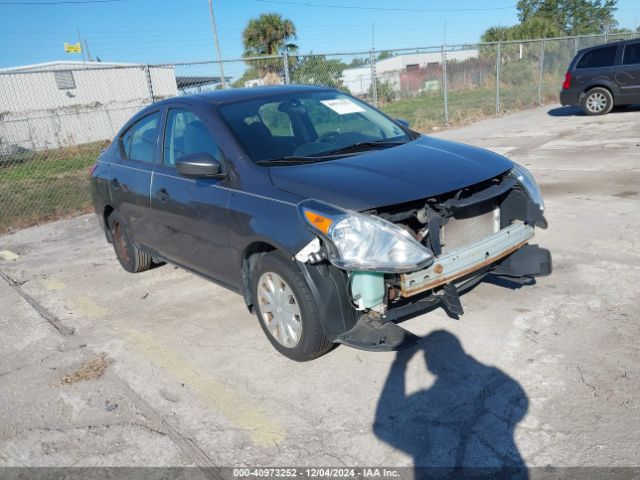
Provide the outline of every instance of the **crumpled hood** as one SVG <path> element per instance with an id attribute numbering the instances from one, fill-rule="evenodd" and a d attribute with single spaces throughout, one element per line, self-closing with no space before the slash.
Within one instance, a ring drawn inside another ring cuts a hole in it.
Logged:
<path id="1" fill-rule="evenodd" d="M 276 188 L 307 198 L 312 198 L 344 208 L 358 211 L 416 200 L 449 192 L 487 180 L 510 169 L 514 163 L 493 152 L 463 144 L 422 136 L 416 140 L 400 146 L 364 153 L 345 158 L 312 164 L 276 167 L 269 168 L 271 179 Z"/>

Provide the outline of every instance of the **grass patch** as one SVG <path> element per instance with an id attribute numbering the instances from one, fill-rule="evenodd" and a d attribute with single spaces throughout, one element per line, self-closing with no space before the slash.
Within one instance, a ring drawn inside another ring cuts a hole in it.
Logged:
<path id="1" fill-rule="evenodd" d="M 444 126 L 444 104 L 443 91 L 428 93 L 382 105 L 381 109 L 390 116 L 396 118 L 402 118 L 408 120 L 414 129 L 425 131 Z M 496 87 L 482 87 L 448 92 L 449 125 L 460 125 L 496 115 Z M 538 85 L 533 83 L 522 86 L 502 86 L 500 93 L 501 113 L 524 109 L 538 105 Z M 542 103 L 557 101 L 561 80 L 549 78 L 543 82 Z"/>
<path id="2" fill-rule="evenodd" d="M 88 169 L 95 161 L 103 144 L 99 142 L 70 148 L 33 152 L 23 152 L 9 156 L 0 158 L 0 233 L 16 228 L 21 228 L 45 221 L 52 220 L 75 213 L 88 211 L 90 207 L 89 174 Z"/>

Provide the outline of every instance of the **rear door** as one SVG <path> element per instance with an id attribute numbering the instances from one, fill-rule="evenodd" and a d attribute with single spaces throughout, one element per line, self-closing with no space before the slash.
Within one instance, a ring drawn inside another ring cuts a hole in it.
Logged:
<path id="1" fill-rule="evenodd" d="M 576 84 L 582 88 L 587 88 L 600 82 L 607 84 L 613 83 L 613 78 L 614 66 L 618 47 L 614 45 L 597 48 L 584 52 L 578 61 L 575 68 L 575 76 Z"/>
<path id="2" fill-rule="evenodd" d="M 118 138 L 118 160 L 111 165 L 111 178 L 109 182 L 109 189 L 114 208 L 124 218 L 135 243 L 141 246 L 148 246 L 152 237 L 150 202 L 149 194 L 153 165 L 158 152 L 158 139 L 160 116 L 160 111 L 154 111 L 137 120 L 125 130 Z"/>
<path id="3" fill-rule="evenodd" d="M 624 45 L 621 64 L 615 68 L 615 81 L 620 90 L 621 100 L 631 103 L 634 102 L 640 102 L 640 41 Z"/>
<path id="4" fill-rule="evenodd" d="M 229 215 L 227 208 L 229 190 L 220 186 L 224 179 L 194 179 L 182 177 L 177 173 L 175 164 L 182 156 L 204 152 L 222 161 L 222 154 L 213 133 L 202 118 L 187 106 L 168 109 L 164 125 L 162 157 L 154 170 L 151 188 L 151 204 L 154 228 L 154 247 L 164 258 L 226 284 L 231 282 L 229 275 L 231 263 L 228 229 Z"/>

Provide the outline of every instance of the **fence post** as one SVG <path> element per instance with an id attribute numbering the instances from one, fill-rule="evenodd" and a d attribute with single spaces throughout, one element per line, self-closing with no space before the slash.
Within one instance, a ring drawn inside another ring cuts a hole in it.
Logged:
<path id="1" fill-rule="evenodd" d="M 441 47 L 442 66 L 443 84 L 443 90 L 444 112 L 444 125 L 447 126 L 449 122 L 448 99 L 448 82 L 447 73 L 446 50 L 446 46 L 444 43 Z"/>
<path id="2" fill-rule="evenodd" d="M 496 115 L 499 115 L 501 111 L 500 100 L 500 81 L 501 59 L 501 41 L 499 41 L 497 45 L 496 66 Z"/>
<path id="3" fill-rule="evenodd" d="M 111 137 L 116 136 L 114 135 L 118 132 L 115 131 L 111 116 L 108 109 L 103 104 L 103 111 L 105 112 L 107 119 L 111 132 Z"/>
<path id="4" fill-rule="evenodd" d="M 154 96 L 152 80 L 151 78 L 149 65 L 147 64 L 145 67 L 145 71 L 148 89 L 149 91 L 149 95 L 152 103 L 155 101 Z"/>
<path id="5" fill-rule="evenodd" d="M 375 51 L 376 50 L 372 49 L 370 55 L 371 78 L 371 82 L 372 96 L 373 104 L 376 108 L 378 107 L 377 84 L 376 80 L 375 59 Z"/>
<path id="6" fill-rule="evenodd" d="M 538 104 L 542 106 L 542 97 L 544 69 L 545 53 L 545 41 L 546 40 L 542 39 L 541 44 L 540 68 L 539 74 L 538 97 Z"/>
<path id="7" fill-rule="evenodd" d="M 285 50 L 283 57 L 284 73 L 284 79 L 285 85 L 289 85 L 290 83 L 289 60 L 288 62 L 288 52 Z"/>

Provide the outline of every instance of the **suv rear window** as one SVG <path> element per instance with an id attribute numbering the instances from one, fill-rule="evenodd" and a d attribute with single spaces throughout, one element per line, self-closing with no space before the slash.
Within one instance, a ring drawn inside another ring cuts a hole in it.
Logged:
<path id="1" fill-rule="evenodd" d="M 623 65 L 629 65 L 640 64 L 640 43 L 632 43 L 634 44 L 629 44 L 625 46 L 623 61 Z"/>
<path id="2" fill-rule="evenodd" d="M 596 68 L 613 66 L 615 61 L 615 57 L 617 50 L 617 46 L 611 46 L 597 49 L 586 52 L 579 61 L 576 68 L 580 69 L 587 68 Z"/>

